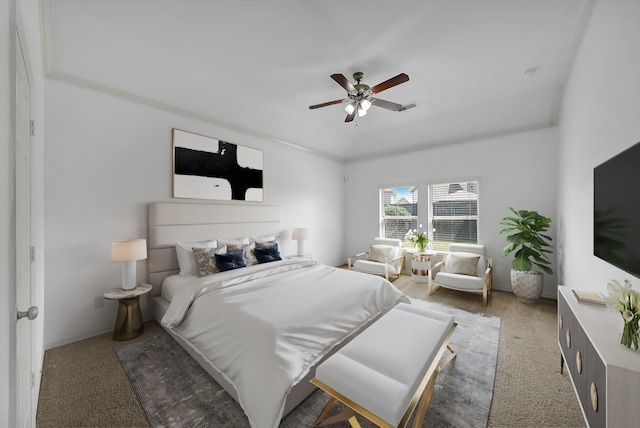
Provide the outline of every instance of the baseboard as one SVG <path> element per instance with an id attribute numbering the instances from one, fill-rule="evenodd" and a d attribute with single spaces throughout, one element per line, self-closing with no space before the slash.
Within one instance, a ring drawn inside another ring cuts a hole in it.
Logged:
<path id="1" fill-rule="evenodd" d="M 45 351 L 51 349 L 55 348 L 86 339 L 96 336 L 111 332 L 114 330 L 110 328 L 107 329 L 91 332 L 76 336 L 63 339 L 49 343 L 46 343 L 44 347 Z"/>

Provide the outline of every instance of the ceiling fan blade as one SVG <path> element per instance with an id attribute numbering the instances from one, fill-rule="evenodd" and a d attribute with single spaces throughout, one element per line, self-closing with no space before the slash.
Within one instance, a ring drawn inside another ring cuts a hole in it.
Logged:
<path id="1" fill-rule="evenodd" d="M 355 87 L 353 86 L 343 74 L 333 74 L 332 73 L 331 78 L 343 87 L 347 92 L 351 93 L 356 91 Z"/>
<path id="2" fill-rule="evenodd" d="M 314 109 L 332 105 L 339 104 L 343 103 L 346 99 L 339 99 L 341 100 L 336 100 L 323 103 L 315 105 L 309 106 L 309 109 Z"/>
<path id="3" fill-rule="evenodd" d="M 385 90 L 397 85 L 405 82 L 409 80 L 409 76 L 404 73 L 398 75 L 371 88 L 372 93 L 378 93 Z"/>
<path id="4" fill-rule="evenodd" d="M 372 105 L 394 111 L 399 111 L 403 106 L 400 104 L 395 103 L 380 99 L 376 98 L 371 98 L 370 100 L 372 104 Z"/>
<path id="5" fill-rule="evenodd" d="M 354 110 L 354 111 L 346 116 L 345 121 L 346 122 L 350 122 L 354 120 L 356 114 L 356 110 Z"/>

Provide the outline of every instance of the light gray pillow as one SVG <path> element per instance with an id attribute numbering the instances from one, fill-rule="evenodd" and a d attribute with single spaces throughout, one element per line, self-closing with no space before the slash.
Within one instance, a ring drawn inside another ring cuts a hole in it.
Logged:
<path id="1" fill-rule="evenodd" d="M 477 267 L 480 256 L 464 256 L 453 254 L 449 254 L 445 266 L 448 273 L 460 274 L 462 275 L 477 276 Z"/>
<path id="2" fill-rule="evenodd" d="M 394 259 L 399 256 L 400 248 L 394 246 L 382 244 L 375 244 L 370 246 L 369 250 L 369 254 L 367 259 L 371 261 L 381 262 L 383 263 Z"/>

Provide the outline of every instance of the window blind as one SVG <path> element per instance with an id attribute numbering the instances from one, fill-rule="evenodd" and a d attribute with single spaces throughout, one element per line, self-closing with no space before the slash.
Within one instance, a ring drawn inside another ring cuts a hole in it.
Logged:
<path id="1" fill-rule="evenodd" d="M 477 243 L 478 223 L 479 181 L 467 181 L 465 182 L 453 182 L 434 184 L 428 186 L 430 212 L 433 237 L 432 249 L 447 251 L 450 243 Z"/>

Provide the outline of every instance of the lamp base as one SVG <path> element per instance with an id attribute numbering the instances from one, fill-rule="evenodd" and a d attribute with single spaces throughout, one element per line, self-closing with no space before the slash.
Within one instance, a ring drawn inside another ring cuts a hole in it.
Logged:
<path id="1" fill-rule="evenodd" d="M 127 261 L 123 263 L 122 276 L 122 290 L 133 290 L 136 286 L 136 261 Z"/>
<path id="2" fill-rule="evenodd" d="M 304 256 L 304 240 L 298 240 L 297 243 L 297 256 Z"/>

